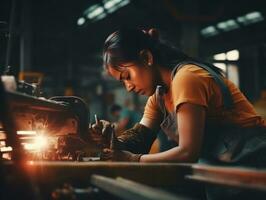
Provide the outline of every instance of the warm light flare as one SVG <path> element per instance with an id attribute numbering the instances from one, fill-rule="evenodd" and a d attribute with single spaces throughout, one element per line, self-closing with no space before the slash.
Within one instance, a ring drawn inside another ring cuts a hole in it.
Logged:
<path id="1" fill-rule="evenodd" d="M 34 161 L 28 161 L 29 166 L 30 165 L 33 165 L 34 163 Z"/>
<path id="2" fill-rule="evenodd" d="M 43 136 L 36 136 L 34 142 L 37 148 L 38 149 L 42 149 L 46 148 L 48 144 L 47 137 Z"/>
<path id="3" fill-rule="evenodd" d="M 12 147 L 10 146 L 6 146 L 8 147 L 2 147 L 0 148 L 0 152 L 8 152 L 12 151 Z"/>
<path id="4" fill-rule="evenodd" d="M 23 131 L 17 131 L 17 134 L 20 135 L 36 135 L 36 131 L 27 131 L 21 130 Z"/>
<path id="5" fill-rule="evenodd" d="M 45 149 L 48 145 L 48 138 L 42 135 L 38 136 L 36 136 L 33 141 L 33 143 L 23 143 L 24 148 L 27 150 L 37 150 L 39 151 Z"/>

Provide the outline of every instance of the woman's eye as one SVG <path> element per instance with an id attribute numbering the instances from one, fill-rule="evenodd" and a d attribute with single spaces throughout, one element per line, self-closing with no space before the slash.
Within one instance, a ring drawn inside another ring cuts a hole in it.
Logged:
<path id="1" fill-rule="evenodd" d="M 130 78 L 129 72 L 127 71 L 123 71 L 121 74 L 121 80 L 129 80 Z"/>

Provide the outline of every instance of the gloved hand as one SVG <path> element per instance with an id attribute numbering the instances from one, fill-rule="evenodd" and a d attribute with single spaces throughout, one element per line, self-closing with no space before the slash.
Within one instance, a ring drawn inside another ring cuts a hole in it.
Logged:
<path id="1" fill-rule="evenodd" d="M 110 146 L 110 141 L 112 129 L 111 123 L 105 120 L 99 120 L 99 122 L 94 124 L 90 127 L 89 128 L 89 134 L 91 141 L 92 141 L 98 145 L 103 147 L 105 148 Z"/>
<path id="2" fill-rule="evenodd" d="M 117 139 L 117 138 L 115 135 L 114 130 L 111 134 L 111 136 L 110 147 L 108 148 L 103 149 L 103 150 L 101 153 L 101 160 L 118 161 L 135 162 L 139 162 L 140 158 L 142 154 L 135 154 L 128 151 L 120 150 L 123 149 L 123 143 Z"/>
<path id="3" fill-rule="evenodd" d="M 117 161 L 134 162 L 139 162 L 140 158 L 142 154 L 134 154 L 128 151 L 117 150 L 113 150 L 109 149 L 106 148 L 105 150 L 104 148 L 101 154 L 101 160 L 106 161 Z"/>

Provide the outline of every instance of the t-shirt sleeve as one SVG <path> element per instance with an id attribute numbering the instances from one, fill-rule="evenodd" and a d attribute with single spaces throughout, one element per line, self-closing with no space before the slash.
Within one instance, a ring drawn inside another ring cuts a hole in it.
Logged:
<path id="1" fill-rule="evenodd" d="M 210 97 L 209 82 L 210 79 L 208 79 L 185 69 L 181 69 L 181 70 L 177 72 L 173 79 L 172 84 L 172 97 L 174 106 L 177 111 L 179 107 L 182 103 L 190 103 L 203 106 L 207 108 Z"/>
<path id="2" fill-rule="evenodd" d="M 151 121 L 160 123 L 161 119 L 162 119 L 163 115 L 160 109 L 157 101 L 156 98 L 155 94 L 149 97 L 145 106 L 143 117 L 143 118 L 147 119 Z"/>

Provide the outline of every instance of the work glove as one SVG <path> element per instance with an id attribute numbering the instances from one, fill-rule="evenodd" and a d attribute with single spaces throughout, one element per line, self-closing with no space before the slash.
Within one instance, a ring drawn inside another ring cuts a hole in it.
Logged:
<path id="1" fill-rule="evenodd" d="M 135 154 L 128 151 L 119 150 L 123 147 L 120 147 L 124 144 L 120 142 L 115 135 L 114 130 L 111 134 L 111 136 L 110 147 L 108 148 L 103 149 L 103 150 L 100 157 L 101 157 L 101 160 L 112 161 L 117 161 L 134 162 L 139 162 L 140 158 L 142 154 Z"/>
<path id="2" fill-rule="evenodd" d="M 101 154 L 101 160 L 106 161 L 117 161 L 134 162 L 139 162 L 140 158 L 143 155 L 141 154 L 135 154 L 128 151 L 117 150 L 107 149 L 108 148 L 104 149 L 103 150 Z"/>
<path id="3" fill-rule="evenodd" d="M 110 139 L 112 128 L 111 123 L 108 121 L 104 120 L 100 120 L 94 124 L 90 127 L 89 128 L 89 136 L 91 141 L 92 141 L 103 148 L 110 146 Z"/>
<path id="4" fill-rule="evenodd" d="M 113 135 L 115 136 L 115 133 L 114 126 L 109 122 L 105 120 L 99 120 L 99 122 L 92 125 L 89 129 L 89 131 L 90 139 L 95 143 L 101 148 L 103 149 L 106 148 L 113 148 L 115 146 L 116 149 L 124 149 L 124 143 L 121 141 L 117 140 L 117 139 L 116 136 L 115 138 L 116 140 L 112 140 Z M 111 147 L 112 145 L 113 147 Z"/>

